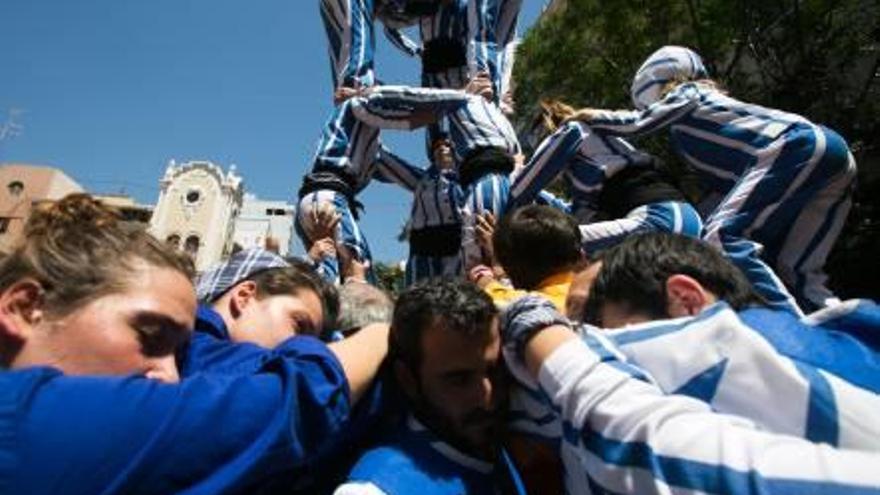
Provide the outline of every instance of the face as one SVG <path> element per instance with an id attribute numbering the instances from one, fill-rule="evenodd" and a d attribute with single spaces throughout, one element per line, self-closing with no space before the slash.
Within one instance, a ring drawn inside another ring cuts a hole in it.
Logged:
<path id="1" fill-rule="evenodd" d="M 266 348 L 273 348 L 294 335 L 319 335 L 323 322 L 323 309 L 321 299 L 314 291 L 303 289 L 291 294 L 273 295 L 251 299 L 243 309 L 240 317 L 231 329 L 233 340 L 251 342 Z"/>
<path id="2" fill-rule="evenodd" d="M 436 167 L 442 170 L 448 170 L 454 167 L 454 161 L 451 143 L 447 140 L 443 140 L 434 146 L 433 151 L 434 162 Z"/>
<path id="3" fill-rule="evenodd" d="M 426 330 L 422 337 L 422 351 L 423 359 L 417 379 L 419 383 L 419 396 L 414 401 L 432 427 L 440 432 L 453 443 L 475 454 L 488 458 L 493 458 L 503 422 L 504 401 L 506 393 L 502 377 L 503 365 L 500 360 L 500 337 L 496 318 L 488 335 L 475 341 L 475 337 L 433 326 Z"/>
<path id="4" fill-rule="evenodd" d="M 83 374 L 114 375 L 137 374 L 167 382 L 175 382 L 179 379 L 175 359 L 175 351 L 188 339 L 194 324 L 196 301 L 193 285 L 182 273 L 171 269 L 148 266 L 144 264 L 134 270 L 125 289 L 119 292 L 103 296 L 59 319 L 46 319 L 36 324 L 29 345 L 36 347 L 36 354 L 43 356 L 44 363 L 31 363 L 53 366 L 68 374 Z"/>

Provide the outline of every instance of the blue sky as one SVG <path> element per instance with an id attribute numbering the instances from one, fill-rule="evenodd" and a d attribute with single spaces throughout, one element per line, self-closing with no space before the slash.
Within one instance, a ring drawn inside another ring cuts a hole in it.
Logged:
<path id="1" fill-rule="evenodd" d="M 0 123 L 12 109 L 24 110 L 16 120 L 24 127 L 20 135 L 0 143 L 0 161 L 58 166 L 91 192 L 128 193 L 143 203 L 153 204 L 158 196 L 158 182 L 169 160 L 209 159 L 225 167 L 235 163 L 248 191 L 268 199 L 292 199 L 308 166 L 322 123 L 331 111 L 331 87 L 325 40 L 316 0 L 264 0 L 251 2 L 226 0 L 2 0 L 0 6 Z M 361 197 L 367 209 L 361 223 L 378 260 L 395 261 L 405 256 L 406 247 L 395 238 L 409 211 L 410 197 L 392 186 L 372 183 Z M 378 75 L 387 82 L 417 84 L 419 63 L 400 54 L 380 36 L 377 59 Z M 382 139 L 417 164 L 424 161 L 422 133 L 389 132 Z M 525 0 L 520 20 L 521 33 L 534 22 L 544 1 Z"/>

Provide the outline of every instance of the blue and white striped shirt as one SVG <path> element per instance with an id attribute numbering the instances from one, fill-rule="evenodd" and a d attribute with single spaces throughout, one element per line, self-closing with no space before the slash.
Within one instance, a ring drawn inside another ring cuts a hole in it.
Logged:
<path id="1" fill-rule="evenodd" d="M 314 159 L 313 171 L 337 171 L 353 182 L 354 192 L 359 192 L 368 184 L 377 166 L 383 164 L 376 159 L 380 147 L 379 136 L 380 129 L 413 129 L 432 123 L 445 113 L 464 106 L 470 98 L 461 91 L 417 88 L 398 86 L 381 86 L 375 88 L 368 96 L 351 98 L 339 105 L 324 126 Z"/>
<path id="2" fill-rule="evenodd" d="M 676 152 L 703 177 L 707 186 L 716 191 L 727 192 L 744 173 L 746 169 L 755 164 L 762 151 L 794 125 L 811 123 L 801 116 L 742 102 L 700 83 L 685 83 L 672 90 L 661 100 L 640 111 L 605 111 L 587 123 L 594 129 L 621 136 L 638 136 L 648 134 L 665 127 L 670 127 L 671 142 Z"/>
<path id="3" fill-rule="evenodd" d="M 560 128 L 541 143 L 527 164 L 514 176 L 511 191 L 512 205 L 519 206 L 533 202 L 539 192 L 562 173 L 569 186 L 572 202 L 572 211 L 581 223 L 589 222 L 598 209 L 598 199 L 606 180 L 627 166 L 651 166 L 652 160 L 651 156 L 637 150 L 622 138 L 608 136 L 595 132 L 586 124 L 579 122 L 571 122 Z"/>
<path id="4" fill-rule="evenodd" d="M 463 193 L 454 170 L 442 171 L 433 166 L 422 168 L 411 164 L 383 147 L 380 151 L 379 158 L 381 165 L 377 179 L 397 184 L 413 194 L 413 202 L 409 224 L 410 230 L 418 230 L 428 227 L 453 226 L 462 224 L 461 212 Z"/>
<path id="5" fill-rule="evenodd" d="M 557 348 L 543 363 L 536 383 L 528 378 L 524 383 L 537 388 L 525 390 L 533 406 L 543 401 L 547 408 L 519 409 L 536 415 L 535 428 L 530 432 L 541 436 L 550 435 L 559 449 L 565 469 L 565 482 L 568 493 L 670 493 L 880 493 L 880 474 L 874 468 L 880 461 L 877 451 L 840 450 L 793 436 L 761 431 L 760 425 L 745 417 L 715 412 L 709 403 L 682 395 L 667 395 L 650 380 L 640 380 L 618 365 L 623 349 L 615 350 L 611 337 L 589 329 L 585 338 L 571 340 Z M 752 386 L 763 387 L 762 381 L 772 381 L 775 375 L 762 373 L 761 361 L 757 368 L 749 370 L 752 379 L 742 383 L 738 400 L 754 402 L 754 406 L 774 410 L 785 407 L 790 394 L 775 396 L 772 402 L 759 403 L 759 398 L 752 395 Z M 693 356 L 701 351 L 712 356 L 724 343 L 702 342 L 692 350 L 668 343 L 654 352 L 673 357 L 678 354 Z M 505 345 L 505 358 L 517 378 L 524 372 L 522 358 Z M 735 344 L 730 344 L 731 360 L 737 360 Z M 523 299 L 510 307 L 516 312 L 516 306 L 533 302 Z M 525 319 L 514 319 L 512 324 L 531 324 Z M 723 336 L 735 340 L 738 336 L 732 330 Z M 505 333 L 515 335 L 522 333 L 506 328 Z M 545 304 L 545 311 L 555 312 L 551 304 Z M 605 341 L 598 349 L 591 341 Z M 662 384 L 666 376 L 652 377 Z M 680 366 L 689 366 L 685 355 Z M 557 420 L 555 432 L 550 426 Z"/>

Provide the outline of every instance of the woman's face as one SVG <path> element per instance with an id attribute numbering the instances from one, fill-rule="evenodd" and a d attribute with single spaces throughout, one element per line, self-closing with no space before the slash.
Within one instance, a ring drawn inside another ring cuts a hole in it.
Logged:
<path id="1" fill-rule="evenodd" d="M 55 367 L 68 374 L 116 375 L 137 374 L 167 382 L 177 382 L 179 377 L 175 361 L 175 352 L 190 336 L 197 304 L 192 283 L 180 272 L 167 268 L 159 268 L 142 263 L 128 275 L 126 288 L 121 291 L 102 296 L 58 319 L 47 319 L 39 323 L 33 333 L 33 344 L 44 347 L 40 354 L 50 361 L 42 364 Z"/>

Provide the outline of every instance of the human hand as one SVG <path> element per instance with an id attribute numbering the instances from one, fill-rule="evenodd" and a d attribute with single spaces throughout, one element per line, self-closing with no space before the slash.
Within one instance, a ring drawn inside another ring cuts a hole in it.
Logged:
<path id="1" fill-rule="evenodd" d="M 488 101 L 492 101 L 494 98 L 494 93 L 493 84 L 487 72 L 479 72 L 471 79 L 465 87 L 465 92 L 476 95 L 483 96 Z"/>
<path id="2" fill-rule="evenodd" d="M 314 240 L 328 238 L 335 239 L 337 227 L 341 219 L 341 215 L 337 213 L 333 204 L 327 201 L 323 201 L 310 210 L 310 223 L 308 231 L 309 238 Z"/>
<path id="3" fill-rule="evenodd" d="M 494 215 L 490 212 L 486 212 L 476 216 L 476 221 L 475 230 L 478 244 L 482 249 L 485 264 L 491 266 L 495 264 L 494 250 L 492 240 L 494 234 L 496 222 Z"/>
<path id="4" fill-rule="evenodd" d="M 315 264 L 328 257 L 336 257 L 336 244 L 334 239 L 330 237 L 326 237 L 317 240 L 310 246 L 308 253 L 309 258 L 313 260 Z"/>

